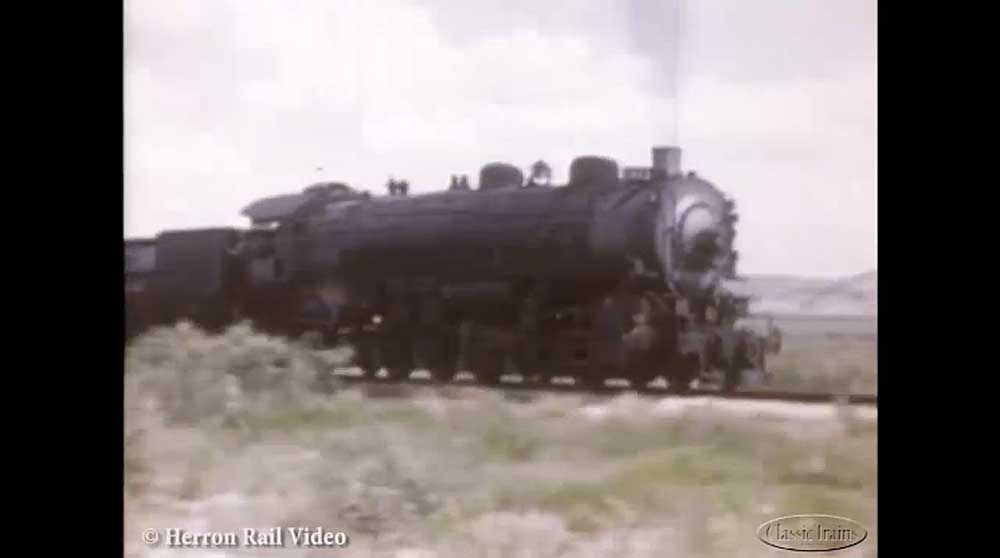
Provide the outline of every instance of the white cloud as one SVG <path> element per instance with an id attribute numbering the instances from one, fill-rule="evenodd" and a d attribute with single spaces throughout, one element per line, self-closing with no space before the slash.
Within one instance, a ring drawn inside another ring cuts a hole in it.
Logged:
<path id="1" fill-rule="evenodd" d="M 876 117 L 874 68 L 857 68 L 853 72 L 830 79 L 813 78 L 788 81 L 749 82 L 726 79 L 714 74 L 696 73 L 683 81 L 680 98 L 680 121 L 685 137 L 700 139 L 716 137 L 731 140 L 793 141 L 805 139 L 812 141 L 824 136 L 857 135 L 859 139 L 873 142 Z"/>
<path id="2" fill-rule="evenodd" d="M 735 198 L 742 217 L 737 243 L 746 256 L 741 269 L 747 272 L 781 272 L 814 275 L 839 275 L 875 267 L 877 259 L 877 141 L 874 69 L 858 68 L 836 80 L 815 78 L 784 82 L 743 82 L 695 74 L 682 90 L 680 106 L 682 128 L 681 138 L 687 164 L 702 171 Z"/>
<path id="3" fill-rule="evenodd" d="M 418 191 L 445 187 L 449 174 L 466 173 L 473 179 L 484 162 L 503 159 L 524 166 L 541 157 L 553 165 L 556 180 L 564 179 L 571 158 L 583 154 L 609 155 L 626 164 L 648 164 L 650 146 L 677 142 L 673 98 L 649 85 L 662 82 L 662 53 L 650 57 L 634 49 L 630 16 L 612 0 L 601 0 L 563 20 L 556 9 L 520 2 L 512 13 L 499 1 L 470 8 L 443 9 L 414 0 L 275 1 L 217 0 L 130 0 L 126 6 L 126 235 L 149 235 L 165 228 L 245 224 L 237 211 L 257 197 L 299 189 L 314 180 L 335 178 L 380 192 L 388 175 L 407 177 Z M 829 273 L 847 273 L 874 266 L 875 188 L 874 68 L 841 64 L 847 71 L 754 81 L 715 70 L 711 58 L 697 58 L 699 52 L 739 53 L 739 49 L 706 49 L 723 43 L 740 21 L 718 24 L 709 7 L 694 19 L 701 26 L 681 91 L 680 139 L 687 164 L 732 193 L 743 211 L 744 265 L 749 271 L 812 271 L 806 251 L 830 253 Z M 740 41 L 758 41 L 752 52 L 776 52 L 793 47 L 788 36 L 764 36 L 742 28 Z M 747 71 L 766 62 L 747 58 Z M 656 23 L 643 22 L 648 35 L 657 29 Z M 796 240 L 812 236 L 811 248 Z M 475 32 L 460 32 L 465 20 Z M 788 62 L 789 68 L 816 66 Z"/>
<path id="4" fill-rule="evenodd" d="M 481 163 L 502 158 L 526 166 L 540 156 L 552 161 L 559 179 L 570 158 L 583 150 L 648 160 L 648 145 L 673 133 L 671 102 L 643 92 L 637 84 L 654 70 L 648 61 L 623 49 L 595 48 L 588 37 L 518 26 L 482 37 L 459 48 L 442 38 L 428 11 L 412 1 L 345 3 L 308 2 L 218 3 L 209 11 L 198 2 L 134 2 L 129 6 L 127 86 L 127 233 L 148 235 L 166 227 L 240 223 L 236 210 L 254 197 L 297 188 L 318 177 L 312 170 L 322 164 L 330 175 L 379 188 L 389 173 L 407 176 L 418 190 L 441 187 L 453 171 L 475 175 Z"/>

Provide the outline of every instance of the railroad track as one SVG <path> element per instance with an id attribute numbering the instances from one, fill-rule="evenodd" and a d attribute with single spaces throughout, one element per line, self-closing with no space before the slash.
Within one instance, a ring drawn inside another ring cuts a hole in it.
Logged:
<path id="1" fill-rule="evenodd" d="M 335 376 L 347 383 L 371 386 L 397 386 L 430 387 L 441 386 L 466 387 L 512 392 L 587 393 L 601 395 L 613 395 L 628 392 L 633 392 L 646 397 L 702 397 L 711 396 L 723 399 L 762 400 L 807 403 L 835 403 L 859 406 L 877 406 L 877 396 L 872 394 L 825 393 L 790 391 L 786 390 L 744 389 L 726 393 L 717 388 L 709 387 L 697 387 L 682 393 L 669 392 L 664 383 L 657 387 L 657 382 L 645 387 L 635 388 L 624 382 L 607 383 L 600 387 L 578 385 L 572 382 L 564 382 L 554 381 L 548 384 L 540 384 L 522 381 L 502 381 L 497 384 L 484 384 L 461 377 L 471 378 L 471 375 L 460 374 L 457 379 L 446 384 L 438 384 L 427 375 L 419 372 L 404 380 L 389 380 L 378 377 L 374 379 L 367 378 L 357 373 L 357 369 L 335 370 Z"/>

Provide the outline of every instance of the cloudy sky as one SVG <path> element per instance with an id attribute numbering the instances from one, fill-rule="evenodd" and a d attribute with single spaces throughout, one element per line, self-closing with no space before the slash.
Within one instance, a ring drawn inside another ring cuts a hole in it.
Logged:
<path id="1" fill-rule="evenodd" d="M 625 165 L 648 165 L 651 145 L 681 145 L 684 166 L 712 180 L 734 197 L 741 214 L 738 243 L 744 273 L 791 273 L 815 276 L 847 275 L 877 267 L 877 67 L 876 0 L 172 0 L 127 0 L 125 4 L 125 236 L 149 236 L 164 228 L 245 224 L 238 211 L 256 197 L 298 190 L 320 179 L 338 179 L 382 194 L 388 175 L 408 178 L 414 192 L 443 189 L 452 173 L 475 175 L 483 162 L 501 160 L 525 166 L 542 157 L 553 166 L 556 180 L 564 179 L 570 159 L 579 154 L 608 155 Z"/>

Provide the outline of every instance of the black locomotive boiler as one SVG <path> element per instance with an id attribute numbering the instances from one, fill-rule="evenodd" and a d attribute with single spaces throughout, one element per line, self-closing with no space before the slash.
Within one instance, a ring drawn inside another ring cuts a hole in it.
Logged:
<path id="1" fill-rule="evenodd" d="M 764 371 L 765 339 L 737 326 L 747 312 L 747 300 L 726 290 L 736 268 L 734 203 L 708 180 L 681 171 L 679 148 L 653 148 L 651 166 L 622 169 L 610 158 L 586 156 L 571 161 L 568 183 L 556 186 L 525 176 L 519 168 L 500 162 L 483 166 L 475 190 L 453 179 L 450 189 L 416 196 L 394 182 L 388 196 L 373 196 L 337 182 L 317 183 L 300 192 L 256 200 L 243 210 L 250 227 L 164 231 L 152 239 L 126 240 L 126 306 L 129 337 L 153 325 L 188 319 L 212 329 L 240 320 L 251 320 L 257 328 L 285 335 L 319 332 L 328 343 L 347 342 L 355 348 L 356 364 L 370 376 L 384 368 L 390 378 L 402 379 L 416 369 L 427 369 L 437 381 L 449 381 L 461 370 L 472 372 L 481 383 L 495 383 L 509 370 L 535 382 L 568 375 L 590 385 L 617 377 L 641 386 L 662 375 L 673 389 L 685 390 L 696 377 L 716 375 L 730 388 L 738 386 L 744 370 Z"/>

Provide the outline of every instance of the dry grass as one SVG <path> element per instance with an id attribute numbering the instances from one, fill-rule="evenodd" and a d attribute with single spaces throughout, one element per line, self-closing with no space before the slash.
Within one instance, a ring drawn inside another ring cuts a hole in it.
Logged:
<path id="1" fill-rule="evenodd" d="M 779 355 L 769 355 L 768 368 L 772 376 L 772 386 L 779 389 L 825 392 L 864 393 L 877 393 L 877 341 L 871 338 L 820 336 L 791 337 L 784 345 Z"/>
<path id="2" fill-rule="evenodd" d="M 347 356 L 337 352 L 321 353 L 239 327 L 212 338 L 188 326 L 161 330 L 139 340 L 126 355 L 126 555 L 144 556 L 177 551 L 145 548 L 138 536 L 146 527 L 220 531 L 279 526 L 320 526 L 351 535 L 351 549 L 332 552 L 353 556 L 437 557 L 700 556 L 776 556 L 780 553 L 756 540 L 756 527 L 765 520 L 791 513 L 829 513 L 854 518 L 870 528 L 870 539 L 842 556 L 876 555 L 876 424 L 856 417 L 832 414 L 830 419 L 774 416 L 748 420 L 719 406 L 672 407 L 665 402 L 625 395 L 609 400 L 576 395 L 544 394 L 525 402 L 509 401 L 499 392 L 465 388 L 403 390 L 406 397 L 368 398 L 356 388 L 316 393 L 317 374 Z M 245 549 L 184 549 L 184 556 L 269 555 Z M 285 548 L 270 556 L 328 556 L 332 553 Z"/>

